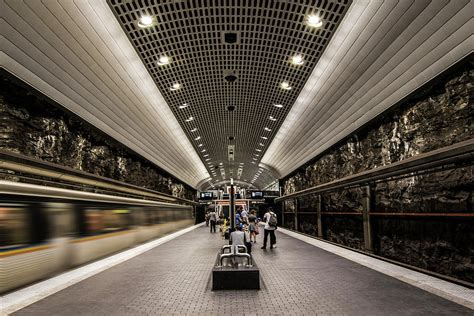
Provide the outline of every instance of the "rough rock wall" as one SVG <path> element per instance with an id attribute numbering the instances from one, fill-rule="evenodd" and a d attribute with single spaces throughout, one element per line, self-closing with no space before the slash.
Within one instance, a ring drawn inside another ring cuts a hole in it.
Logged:
<path id="1" fill-rule="evenodd" d="M 389 258 L 468 281 L 474 282 L 474 218 L 461 216 L 465 214 L 469 215 L 473 213 L 474 166 L 468 166 L 379 183 L 375 186 L 375 211 L 382 213 L 416 213 L 417 217 L 373 217 L 372 222 L 374 229 L 374 240 L 376 253 Z M 447 217 L 442 214 L 459 214 L 459 216 Z M 441 216 L 431 216 L 431 214 L 440 214 Z"/>
<path id="2" fill-rule="evenodd" d="M 461 214 L 473 214 L 474 167 L 467 165 L 447 170 L 377 183 L 374 189 L 374 212 L 389 214 L 372 217 L 375 252 L 386 257 L 474 283 L 474 219 Z M 438 79 L 435 83 L 410 97 L 404 102 L 347 139 L 331 148 L 294 174 L 281 181 L 284 195 L 385 165 L 466 140 L 473 138 L 474 98 L 474 72 L 472 63 Z M 363 249 L 362 212 L 362 190 L 352 189 L 322 194 L 322 211 L 350 213 L 342 214 L 322 215 L 323 235 L 325 239 L 359 249 Z M 298 231 L 316 232 L 314 217 L 298 215 Z M 457 213 L 461 216 L 431 216 L 433 213 Z M 417 216 L 396 216 L 403 213 L 417 213 Z M 293 223 L 292 214 L 286 214 L 286 221 Z M 297 204 L 305 207 L 306 202 Z"/>
<path id="3" fill-rule="evenodd" d="M 307 188 L 395 162 L 472 138 L 474 134 L 473 118 L 474 106 L 473 100 L 474 86 L 474 71 L 470 65 L 470 69 L 461 70 L 452 75 L 449 79 L 434 85 L 428 90 L 420 92 L 400 107 L 400 110 L 388 114 L 382 120 L 378 120 L 363 130 L 354 134 L 342 143 L 337 145 L 295 174 L 281 181 L 284 195 Z"/>
<path id="4" fill-rule="evenodd" d="M 193 189 L 159 169 L 144 159 L 132 152 L 110 137 L 96 130 L 76 116 L 54 105 L 48 100 L 39 98 L 32 91 L 18 85 L 4 74 L 0 74 L 0 148 L 17 153 L 81 170 L 94 174 L 180 197 L 194 200 L 195 193 Z"/>

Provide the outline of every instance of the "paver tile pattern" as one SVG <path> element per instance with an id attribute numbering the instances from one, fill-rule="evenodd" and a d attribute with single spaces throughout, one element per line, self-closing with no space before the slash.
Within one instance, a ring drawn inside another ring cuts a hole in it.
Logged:
<path id="1" fill-rule="evenodd" d="M 252 253 L 260 269 L 262 289 L 241 291 L 211 291 L 211 270 L 220 247 L 226 243 L 218 233 L 210 234 L 207 227 L 203 226 L 134 258 L 83 281 L 19 311 L 14 315 L 473 315 L 473 311 L 449 301 L 283 234 L 277 233 L 277 248 L 262 250 L 262 233 L 253 248 Z"/>

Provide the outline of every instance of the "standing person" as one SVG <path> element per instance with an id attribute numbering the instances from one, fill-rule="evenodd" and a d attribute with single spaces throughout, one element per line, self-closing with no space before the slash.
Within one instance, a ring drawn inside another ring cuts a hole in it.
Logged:
<path id="1" fill-rule="evenodd" d="M 216 210 L 212 210 L 209 214 L 210 226 L 210 231 L 212 234 L 213 230 L 215 234 L 216 231 L 216 227 L 217 215 L 215 211 Z"/>
<path id="2" fill-rule="evenodd" d="M 270 249 L 272 249 L 276 247 L 277 246 L 273 246 L 276 244 L 275 230 L 277 229 L 277 219 L 276 215 L 270 207 L 267 212 L 264 214 L 263 221 L 265 221 L 264 232 L 264 241 L 263 245 L 260 249 L 266 249 L 267 239 L 268 239 L 268 235 L 270 235 Z"/>
<path id="3" fill-rule="evenodd" d="M 250 241 L 251 243 L 252 241 L 252 236 L 253 238 L 253 242 L 256 243 L 256 236 L 258 233 L 258 228 L 256 220 L 257 220 L 256 214 L 255 210 L 251 210 L 248 219 L 249 223 Z"/>
<path id="4" fill-rule="evenodd" d="M 241 218 L 240 209 L 237 209 L 235 216 L 235 226 L 239 226 L 241 223 Z"/>
<path id="5" fill-rule="evenodd" d="M 241 212 L 241 219 L 242 223 L 247 224 L 248 224 L 248 213 L 244 208 Z"/>
<path id="6" fill-rule="evenodd" d="M 207 226 L 209 226 L 209 211 L 206 211 L 205 217 L 206 225 Z"/>
<path id="7" fill-rule="evenodd" d="M 247 253 L 250 254 L 251 254 L 252 246 L 250 238 L 249 226 L 248 225 L 244 225 L 243 229 L 245 236 L 245 245 L 247 248 Z"/>

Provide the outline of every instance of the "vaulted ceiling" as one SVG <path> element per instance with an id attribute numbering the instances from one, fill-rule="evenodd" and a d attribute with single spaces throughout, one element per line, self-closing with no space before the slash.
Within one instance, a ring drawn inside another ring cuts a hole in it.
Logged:
<path id="1" fill-rule="evenodd" d="M 196 188 L 204 188 L 231 177 L 261 187 L 291 172 L 385 110 L 453 64 L 472 52 L 472 20 L 473 4 L 468 0 L 419 0 L 385 1 L 307 0 L 243 1 L 233 0 L 195 1 L 109 0 L 109 2 L 76 0 L 41 1 L 31 0 L 0 0 L 1 66 L 162 168 Z M 317 15 L 323 20 L 320 27 L 310 27 L 309 15 Z M 145 14 L 152 19 L 151 26 L 137 25 Z M 292 63 L 292 56 L 300 55 L 303 63 Z M 291 89 L 282 89 L 281 82 L 287 82 Z"/>
<path id="2" fill-rule="evenodd" d="M 215 182 L 231 178 L 255 183 L 254 177 L 258 171 L 258 164 L 300 92 L 350 4 L 349 0 L 311 1 L 228 1 L 222 0 L 206 1 L 135 1 L 109 0 L 110 5 L 162 94 Z M 306 18 L 311 15 L 316 15 L 324 21 L 319 27 L 310 26 Z M 149 25 L 143 25 L 140 21 L 144 17 L 150 18 Z M 291 62 L 295 55 L 302 60 L 299 65 Z M 282 89 L 280 84 L 287 81 L 291 89 Z M 179 83 L 179 89 L 172 88 Z"/>

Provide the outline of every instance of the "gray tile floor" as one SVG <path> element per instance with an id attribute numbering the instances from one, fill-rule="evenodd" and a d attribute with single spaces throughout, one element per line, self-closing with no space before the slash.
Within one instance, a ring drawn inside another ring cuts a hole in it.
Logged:
<path id="1" fill-rule="evenodd" d="M 210 234 L 206 227 L 200 227 L 154 249 L 66 289 L 19 311 L 14 315 L 218 315 L 406 315 L 473 315 L 473 311 L 439 297 L 300 241 L 277 232 L 277 248 L 273 250 L 261 250 L 262 235 L 253 250 L 254 257 L 261 270 L 262 289 L 258 291 L 211 291 L 210 273 L 219 247 L 225 243 L 218 234 Z"/>

